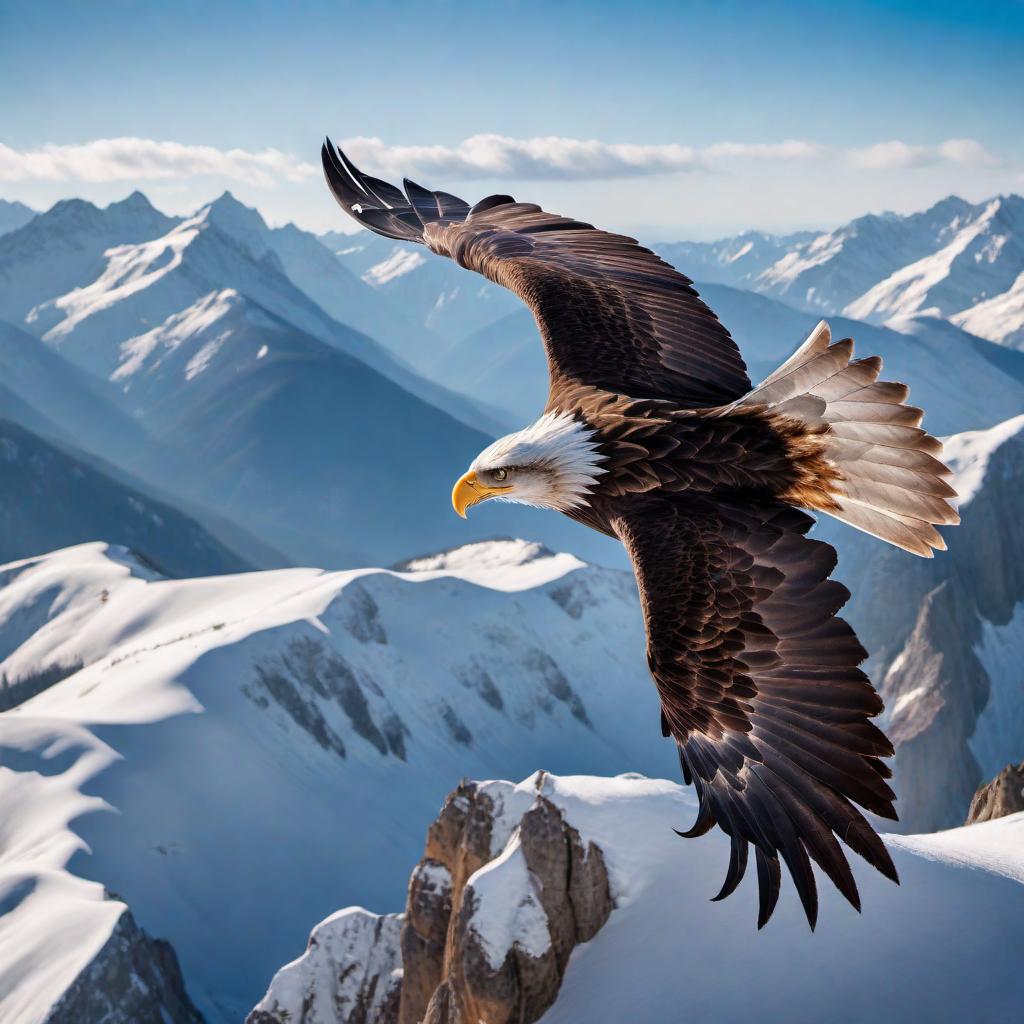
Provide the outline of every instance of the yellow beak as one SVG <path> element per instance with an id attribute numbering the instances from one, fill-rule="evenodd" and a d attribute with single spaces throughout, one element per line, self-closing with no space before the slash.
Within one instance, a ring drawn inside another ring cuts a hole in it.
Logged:
<path id="1" fill-rule="evenodd" d="M 511 490 L 511 486 L 501 487 L 491 487 L 479 481 L 475 472 L 469 471 L 462 476 L 456 483 L 452 492 L 452 503 L 455 510 L 461 518 L 466 518 L 466 511 L 471 507 L 495 495 Z"/>

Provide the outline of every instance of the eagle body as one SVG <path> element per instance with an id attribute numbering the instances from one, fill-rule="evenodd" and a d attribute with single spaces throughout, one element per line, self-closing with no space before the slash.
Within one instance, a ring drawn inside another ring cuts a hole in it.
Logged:
<path id="1" fill-rule="evenodd" d="M 730 894 L 743 878 L 753 848 L 759 891 L 758 927 L 765 925 L 777 902 L 785 862 L 812 928 L 818 912 L 814 862 L 858 910 L 860 897 L 840 841 L 894 881 L 897 874 L 885 846 L 859 809 L 895 819 L 887 759 L 894 749 L 873 721 L 884 706 L 860 667 L 867 654 L 838 612 L 851 595 L 832 575 L 836 550 L 807 536 L 814 512 L 825 513 L 924 558 L 946 547 L 936 526 L 958 522 L 939 442 L 920 427 L 922 411 L 906 404 L 907 387 L 880 379 L 880 358 L 855 359 L 852 339 L 833 342 L 827 324 L 820 323 L 794 354 L 755 388 L 737 346 L 687 278 L 633 240 L 498 194 L 471 206 L 449 193 L 429 191 L 407 180 L 403 190 L 363 173 L 329 142 L 322 149 L 326 181 L 339 204 L 363 225 L 388 237 L 417 242 L 515 292 L 534 313 L 548 359 L 550 388 L 546 407 L 534 423 L 489 445 L 455 484 L 452 503 L 460 515 L 486 499 L 518 501 L 560 512 L 623 543 L 634 568 L 646 628 L 648 664 L 661 701 L 661 730 L 676 743 L 684 780 L 697 789 L 697 821 L 680 835 L 695 838 L 717 825 L 731 838 L 730 861 L 718 900 Z"/>

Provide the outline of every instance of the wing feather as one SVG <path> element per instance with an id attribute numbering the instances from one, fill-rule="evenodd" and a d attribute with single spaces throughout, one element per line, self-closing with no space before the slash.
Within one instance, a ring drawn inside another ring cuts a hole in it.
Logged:
<path id="1" fill-rule="evenodd" d="M 828 578 L 837 560 L 832 546 L 805 537 L 812 518 L 789 506 L 769 501 L 742 505 L 707 498 L 652 496 L 624 501 L 611 522 L 631 555 L 639 584 L 648 636 L 648 659 L 662 700 L 663 722 L 676 741 L 684 774 L 696 787 L 700 807 L 694 825 L 680 836 L 695 837 L 718 825 L 732 838 L 729 865 L 718 900 L 733 892 L 744 875 L 748 843 L 755 847 L 760 893 L 759 928 L 769 919 L 778 897 L 781 861 L 785 863 L 813 929 L 818 901 L 811 861 L 819 866 L 854 907 L 860 910 L 860 897 L 840 840 L 894 881 L 897 875 L 885 847 L 854 803 L 884 817 L 895 818 L 889 770 L 881 758 L 892 756 L 892 744 L 871 721 L 883 704 L 858 666 L 866 655 L 849 625 L 836 615 L 850 595 L 846 588 Z"/>
<path id="2" fill-rule="evenodd" d="M 406 179 L 403 191 L 362 172 L 328 140 L 321 153 L 328 186 L 341 207 L 366 227 L 388 237 L 419 242 L 516 293 L 534 313 L 547 355 L 552 384 L 549 408 L 558 408 L 562 395 L 579 384 L 641 399 L 670 399 L 683 407 L 709 407 L 733 402 L 751 389 L 745 366 L 735 342 L 685 277 L 631 237 L 599 230 L 588 223 L 548 213 L 533 204 L 519 203 L 504 195 L 488 197 L 472 206 L 446 192 L 433 192 Z"/>

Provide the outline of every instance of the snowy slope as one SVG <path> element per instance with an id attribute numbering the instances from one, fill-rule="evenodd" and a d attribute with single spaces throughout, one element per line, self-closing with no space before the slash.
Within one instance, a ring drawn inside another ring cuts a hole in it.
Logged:
<path id="1" fill-rule="evenodd" d="M 1011 287 L 1001 294 L 996 295 L 950 317 L 951 321 L 964 329 L 982 337 L 1016 348 L 1024 348 L 1024 269 Z"/>
<path id="2" fill-rule="evenodd" d="M 1024 198 L 1010 194 L 973 205 L 953 195 L 919 213 L 903 216 L 890 213 L 865 215 L 830 231 L 781 237 L 751 232 L 712 243 L 667 242 L 656 246 L 659 253 L 692 278 L 737 286 L 780 298 L 791 306 L 820 315 L 844 314 L 853 319 L 888 324 L 898 329 L 909 316 L 941 316 L 981 337 L 1015 347 L 1020 341 L 1020 281 L 1024 268 Z"/>
<path id="3" fill-rule="evenodd" d="M 1016 1018 L 1024 993 L 1024 985 L 1015 954 L 1024 938 L 1024 815 L 939 835 L 893 837 L 890 843 L 902 884 L 897 888 L 871 870 L 857 870 L 864 914 L 858 915 L 825 883 L 819 927 L 811 934 L 787 885 L 773 919 L 763 932 L 755 931 L 756 885 L 751 877 L 724 903 L 708 902 L 720 885 L 729 850 L 720 833 L 683 843 L 668 828 L 692 821 L 695 808 L 690 794 L 674 784 L 652 780 L 551 778 L 545 790 L 585 838 L 596 842 L 605 854 L 617 906 L 606 926 L 573 956 L 557 1002 L 542 1019 L 547 1024 L 602 1020 L 653 1024 L 692 1015 L 719 1021 L 755 1020 L 783 1024 L 940 1021 L 977 1020 L 1008 1022 Z"/>
<path id="4" fill-rule="evenodd" d="M 125 900 L 147 932 L 169 938 L 179 954 L 191 995 L 212 1021 L 237 1021 L 257 1001 L 275 969 L 301 952 L 310 923 L 353 901 L 381 909 L 400 903 L 426 827 L 445 793 L 461 775 L 522 775 L 543 764 L 557 770 L 675 772 L 671 750 L 659 737 L 657 703 L 644 663 L 642 630 L 632 578 L 519 542 L 503 542 L 436 556 L 403 572 L 291 570 L 168 582 L 114 547 L 88 544 L 4 569 L 0 597 L 0 671 L 11 681 L 81 662 L 84 667 L 0 719 L 0 822 L 0 870 L 17 909 L 0 920 L 0 950 L 58 942 L 64 910 L 94 900 L 71 875 L 101 882 Z M 50 992 L 45 960 L 30 956 L 19 963 L 25 991 Z M 98 942 L 113 914 L 88 904 L 82 942 Z M 0 1019 L 11 1004 L 0 984 Z M 80 958 L 74 934 L 62 941 Z"/>
<path id="5" fill-rule="evenodd" d="M 338 912 L 314 928 L 306 955 L 281 969 L 250 1019 L 251 1024 L 303 1021 L 309 1024 L 375 1024 L 416 1019 L 440 980 L 447 997 L 430 999 L 427 1020 L 464 1020 L 475 1007 L 484 1021 L 540 1020 L 546 1023 L 615 1022 L 650 1024 L 693 1018 L 714 1021 L 764 1021 L 772 1024 L 955 1023 L 966 1020 L 1006 1024 L 1017 1019 L 1024 990 L 1018 955 L 1024 935 L 1024 814 L 936 834 L 886 837 L 902 880 L 899 888 L 861 864 L 854 864 L 864 908 L 860 916 L 824 881 L 817 932 L 810 933 L 786 878 L 777 911 L 763 932 L 755 930 L 757 887 L 752 871 L 728 901 L 711 903 L 727 867 L 728 844 L 720 830 L 688 842 L 671 831 L 693 822 L 697 807 L 691 792 L 674 783 L 633 775 L 605 778 L 536 773 L 517 785 L 501 781 L 462 785 L 449 799 L 427 838 L 427 854 L 412 876 L 407 915 L 374 916 L 354 907 Z M 589 864 L 602 863 L 595 885 L 571 889 L 570 902 L 550 893 L 568 828 Z M 572 953 L 563 977 L 551 989 L 551 954 L 573 934 L 576 911 L 595 912 L 605 876 L 613 909 Z M 436 930 L 444 937 L 443 961 L 432 976 L 425 965 Z M 462 847 L 452 856 L 448 835 L 461 814 L 467 818 Z M 490 850 L 461 855 L 474 836 L 490 835 Z M 450 873 L 472 856 L 484 861 L 467 879 Z M 534 865 L 548 877 L 525 871 L 524 850 L 528 842 Z M 425 873 L 436 876 L 432 894 L 423 891 Z"/>
<path id="6" fill-rule="evenodd" d="M 889 213 L 866 215 L 791 248 L 789 252 L 759 275 L 754 287 L 800 307 L 815 311 L 836 312 L 865 292 L 884 277 L 940 248 L 965 223 L 978 215 L 978 209 L 958 197 L 951 196 L 925 211 L 905 217 Z"/>

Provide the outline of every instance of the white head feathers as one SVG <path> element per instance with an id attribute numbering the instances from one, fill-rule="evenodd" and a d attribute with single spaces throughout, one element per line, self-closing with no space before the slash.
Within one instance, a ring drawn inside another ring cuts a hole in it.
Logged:
<path id="1" fill-rule="evenodd" d="M 479 454 L 469 469 L 475 472 L 514 467 L 516 471 L 510 479 L 513 486 L 507 495 L 499 496 L 505 500 L 567 511 L 585 504 L 589 493 L 605 470 L 600 465 L 604 458 L 598 451 L 598 444 L 593 441 L 594 433 L 575 418 L 570 412 L 550 412 L 522 430 L 499 439 Z"/>

